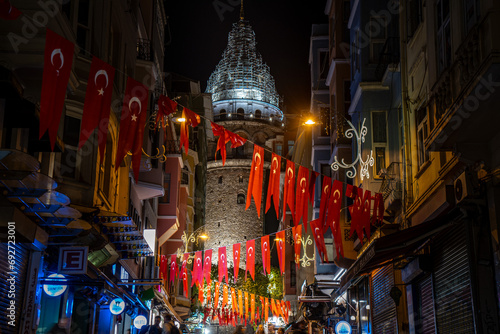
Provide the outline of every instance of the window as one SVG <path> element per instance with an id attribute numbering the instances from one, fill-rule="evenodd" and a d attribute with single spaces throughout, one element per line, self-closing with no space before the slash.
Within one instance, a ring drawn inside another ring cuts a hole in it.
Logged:
<path id="1" fill-rule="evenodd" d="M 408 30 L 408 37 L 410 38 L 412 37 L 423 20 L 422 13 L 422 0 L 408 0 L 407 10 Z"/>
<path id="2" fill-rule="evenodd" d="M 374 178 L 377 178 L 380 170 L 386 168 L 387 137 L 387 132 L 386 111 L 373 111 L 372 114 L 372 132 L 373 150 L 375 154 L 374 174 Z"/>
<path id="3" fill-rule="evenodd" d="M 296 285 L 296 265 L 294 261 L 290 261 L 290 287 L 295 287 Z"/>
<path id="4" fill-rule="evenodd" d="M 450 17 L 450 13 L 449 0 L 438 0 L 436 4 L 437 22 L 437 46 L 438 68 L 439 73 L 442 73 L 442 71 L 449 67 L 451 60 L 451 38 Z"/>
<path id="5" fill-rule="evenodd" d="M 477 22 L 480 16 L 480 13 L 479 0 L 464 0 L 464 10 L 465 18 L 464 16 L 465 22 L 466 32 L 468 33 Z"/>
<path id="6" fill-rule="evenodd" d="M 159 202 L 162 203 L 170 203 L 170 191 L 171 175 L 170 173 L 166 173 L 164 177 L 164 196 L 160 198 Z"/>
<path id="7" fill-rule="evenodd" d="M 239 177 L 239 183 L 243 183 L 243 177 L 241 174 Z"/>
<path id="8" fill-rule="evenodd" d="M 245 204 L 245 195 L 240 193 L 240 194 L 237 195 L 237 204 Z"/>
<path id="9" fill-rule="evenodd" d="M 344 102 L 351 102 L 351 93 L 350 89 L 351 85 L 351 81 L 349 80 L 345 80 L 344 83 Z"/>
<path id="10" fill-rule="evenodd" d="M 349 43 L 350 39 L 350 32 L 348 28 L 348 24 L 350 15 L 350 0 L 344 0 L 343 3 L 343 23 L 342 27 L 343 31 L 343 37 L 342 41 L 346 43 Z"/>
<path id="11" fill-rule="evenodd" d="M 384 46 L 386 42 L 387 38 L 387 25 L 386 18 L 378 16 L 371 16 L 368 29 L 370 37 L 370 63 L 378 63 L 381 56 L 384 50 Z"/>
<path id="12" fill-rule="evenodd" d="M 90 5 L 89 0 L 79 0 L 78 5 L 78 21 L 76 38 L 77 44 L 80 48 L 80 54 L 90 56 Z"/>
<path id="13" fill-rule="evenodd" d="M 288 149 L 288 154 L 290 154 L 293 150 L 294 144 L 294 140 L 288 140 L 288 145 L 287 143 Z"/>
<path id="14" fill-rule="evenodd" d="M 282 143 L 276 143 L 275 146 L 275 153 L 278 155 L 282 156 L 283 147 Z"/>
<path id="15" fill-rule="evenodd" d="M 182 175 L 181 184 L 188 185 L 189 183 L 189 171 L 187 167 L 185 165 L 182 170 Z"/>
<path id="16" fill-rule="evenodd" d="M 261 110 L 257 109 L 255 112 L 255 117 L 256 119 L 260 119 L 262 117 L 262 113 Z"/>
<path id="17" fill-rule="evenodd" d="M 239 120 L 243 120 L 244 118 L 244 113 L 245 113 L 243 108 L 238 108 L 237 111 L 237 119 Z"/>
<path id="18" fill-rule="evenodd" d="M 421 108 L 417 113 L 417 135 L 418 155 L 418 159 L 419 167 L 429 160 L 429 154 L 425 147 L 425 141 L 428 135 L 428 119 L 427 114 L 425 108 Z"/>
<path id="19" fill-rule="evenodd" d="M 218 184 L 222 184 L 223 182 L 223 176 L 219 176 L 218 180 Z"/>
<path id="20" fill-rule="evenodd" d="M 225 109 L 221 109 L 219 114 L 220 118 L 221 121 L 226 120 L 226 111 Z"/>

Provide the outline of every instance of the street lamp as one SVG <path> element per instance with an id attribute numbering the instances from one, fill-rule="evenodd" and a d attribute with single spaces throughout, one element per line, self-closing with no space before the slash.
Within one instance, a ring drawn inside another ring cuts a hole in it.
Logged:
<path id="1" fill-rule="evenodd" d="M 209 237 L 204 230 L 205 226 L 202 226 L 197 229 L 188 235 L 187 231 L 183 231 L 183 235 L 181 237 L 182 242 L 183 240 L 184 247 L 184 251 L 183 253 L 181 248 L 178 248 L 177 252 L 178 256 L 180 256 L 184 253 L 188 253 L 191 244 L 196 243 L 197 246 L 198 244 L 198 238 L 203 240 L 204 241 L 208 239 Z M 188 262 L 188 263 L 192 263 L 191 262 L 194 257 L 194 255 L 189 255 Z"/>

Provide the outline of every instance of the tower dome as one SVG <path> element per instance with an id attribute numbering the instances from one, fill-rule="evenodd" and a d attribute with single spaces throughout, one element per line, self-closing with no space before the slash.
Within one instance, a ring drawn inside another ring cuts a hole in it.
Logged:
<path id="1" fill-rule="evenodd" d="M 222 55 L 222 58 L 208 80 L 206 92 L 212 94 L 215 120 L 224 120 L 228 118 L 237 119 L 262 119 L 274 123 L 282 123 L 284 118 L 281 109 L 281 99 L 276 89 L 274 79 L 270 72 L 269 66 L 263 62 L 262 57 L 257 51 L 256 46 L 255 34 L 252 28 L 246 20 L 240 19 L 238 23 L 234 23 L 228 38 L 228 44 Z M 228 108 L 227 101 L 231 101 L 232 108 Z"/>

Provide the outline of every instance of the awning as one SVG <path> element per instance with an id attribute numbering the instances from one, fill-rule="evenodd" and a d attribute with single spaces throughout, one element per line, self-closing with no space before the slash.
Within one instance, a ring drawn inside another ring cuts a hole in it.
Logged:
<path id="1" fill-rule="evenodd" d="M 461 213 L 460 209 L 456 209 L 445 215 L 423 223 L 386 236 L 375 239 L 357 259 L 354 263 L 342 277 L 339 290 L 337 294 L 342 294 L 350 285 L 352 280 L 359 276 L 370 272 L 375 269 L 382 267 L 390 262 L 410 256 L 416 249 L 434 235 L 446 229 L 456 222 L 455 218 L 459 217 Z"/>
<path id="2" fill-rule="evenodd" d="M 157 289 L 154 290 L 156 299 L 159 300 L 168 311 L 179 323 L 183 323 L 183 322 L 182 318 L 178 315 L 174 308 L 170 303 L 166 297 L 166 295 L 162 287 L 162 291 L 161 293 L 156 290 Z"/>

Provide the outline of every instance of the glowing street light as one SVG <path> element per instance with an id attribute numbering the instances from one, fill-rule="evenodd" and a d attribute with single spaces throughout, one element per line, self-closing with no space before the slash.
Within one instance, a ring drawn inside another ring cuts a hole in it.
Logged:
<path id="1" fill-rule="evenodd" d="M 311 119 L 308 119 L 304 124 L 309 125 L 313 125 L 317 123 L 313 120 Z"/>

